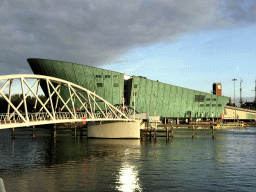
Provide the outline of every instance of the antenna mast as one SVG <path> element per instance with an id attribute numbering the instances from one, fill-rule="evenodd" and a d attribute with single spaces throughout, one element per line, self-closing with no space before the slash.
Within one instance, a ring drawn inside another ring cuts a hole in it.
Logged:
<path id="1" fill-rule="evenodd" d="M 242 107 L 242 89 L 241 85 L 243 81 L 242 80 L 241 78 L 240 83 L 240 107 Z"/>
<path id="2" fill-rule="evenodd" d="M 256 76 L 255 78 L 255 90 L 254 88 L 255 93 L 255 97 L 254 102 L 256 102 Z"/>
<path id="3" fill-rule="evenodd" d="M 255 96 L 254 103 L 256 103 L 256 76 L 255 79 L 255 89 L 251 91 L 254 91 L 255 92 Z"/>

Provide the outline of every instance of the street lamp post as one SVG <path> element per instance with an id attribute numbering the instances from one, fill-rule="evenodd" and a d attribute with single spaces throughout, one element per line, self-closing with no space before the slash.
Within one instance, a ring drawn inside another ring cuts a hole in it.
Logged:
<path id="1" fill-rule="evenodd" d="M 236 81 L 238 80 L 234 78 L 234 79 L 231 80 L 234 81 L 234 102 L 235 112 L 234 123 L 236 120 L 236 111 L 235 98 L 235 81 Z"/>

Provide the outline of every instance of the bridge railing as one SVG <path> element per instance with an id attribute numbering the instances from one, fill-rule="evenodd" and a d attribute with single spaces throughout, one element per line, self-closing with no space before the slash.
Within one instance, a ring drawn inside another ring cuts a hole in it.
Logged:
<path id="1" fill-rule="evenodd" d="M 92 114 L 94 118 L 92 119 L 89 113 L 85 112 L 77 112 L 74 114 L 72 114 L 68 112 L 56 112 L 53 114 L 54 113 L 49 113 L 53 116 L 55 116 L 55 120 L 72 119 L 74 119 L 73 116 L 74 115 L 76 119 L 83 119 L 85 118 L 90 121 L 91 120 L 95 120 L 104 118 L 103 114 L 99 113 L 91 113 L 91 116 Z M 20 123 L 23 122 L 22 118 L 16 113 L 11 113 L 13 114 L 7 113 L 1 113 L 0 116 L 0 124 Z M 46 112 L 35 112 L 33 113 L 28 113 L 28 121 L 50 121 L 52 120 L 50 115 Z M 114 114 L 110 113 L 107 113 L 106 116 L 105 120 L 109 119 L 108 118 L 112 119 L 114 118 Z M 26 120 L 26 113 L 21 113 L 21 114 Z M 121 119 L 125 117 L 120 116 Z"/>

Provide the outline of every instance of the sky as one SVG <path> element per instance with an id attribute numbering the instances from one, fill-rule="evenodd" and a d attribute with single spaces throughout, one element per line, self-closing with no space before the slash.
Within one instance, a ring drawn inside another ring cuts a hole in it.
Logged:
<path id="1" fill-rule="evenodd" d="M 122 0 L 68 0 L 0 0 L 0 75 L 19 74 L 29 74 L 33 73 L 25 59 L 30 58 L 38 58 L 58 60 L 87 65 L 120 72 L 130 75 L 144 76 L 150 79 L 166 83 L 209 93 L 212 91 L 212 83 L 217 82 L 222 83 L 223 95 L 234 98 L 234 78 L 237 79 L 235 86 L 236 98 L 240 98 L 240 83 L 242 79 L 242 96 L 244 100 L 253 101 L 255 94 L 255 86 L 256 66 L 254 62 L 256 58 L 256 35 L 256 1 L 246 0 L 209 0 L 205 1 L 197 0 Z"/>

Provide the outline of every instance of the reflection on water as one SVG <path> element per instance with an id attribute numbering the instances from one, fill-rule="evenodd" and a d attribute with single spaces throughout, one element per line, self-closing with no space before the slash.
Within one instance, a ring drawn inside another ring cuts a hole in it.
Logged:
<path id="1" fill-rule="evenodd" d="M 65 137 L 58 137 L 55 139 L 48 137 L 38 137 L 34 140 L 30 137 L 10 140 L 10 130 L 0 130 L 0 178 L 3 178 L 7 192 L 14 191 L 165 191 L 169 190 L 182 191 L 196 190 L 211 191 L 222 191 L 226 190 L 235 191 L 253 191 L 256 186 L 256 128 L 249 128 L 247 129 L 229 129 L 217 131 L 217 135 L 214 140 L 209 136 L 197 136 L 193 139 L 190 137 L 176 137 L 167 142 L 165 138 L 157 138 L 157 140 L 147 141 L 119 139 L 93 139 Z"/>
<path id="2" fill-rule="evenodd" d="M 139 175 L 138 171 L 135 166 L 131 165 L 128 163 L 123 163 L 120 169 L 119 174 L 117 177 L 118 183 L 121 185 L 116 187 L 118 190 L 127 192 L 134 191 L 142 191 L 142 190 L 139 185 Z"/>
<path id="3" fill-rule="evenodd" d="M 136 160 L 139 161 L 141 152 L 140 151 L 140 140 L 134 139 L 88 139 L 87 144 L 88 142 L 88 150 L 92 156 L 92 154 L 105 159 L 107 161 L 112 162 L 112 170 L 115 166 L 117 169 L 113 172 L 115 176 L 114 180 L 113 190 L 115 189 L 121 191 L 141 191 L 139 184 L 139 175 L 138 170 L 136 166 L 132 160 Z"/>
<path id="4" fill-rule="evenodd" d="M 87 141 L 88 145 L 98 145 L 96 144 L 105 145 L 109 145 L 126 146 L 139 146 L 141 142 L 139 141 L 141 140 L 135 139 L 88 139 Z"/>

